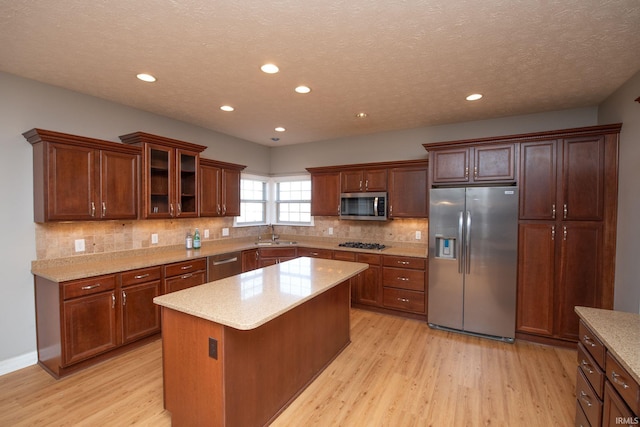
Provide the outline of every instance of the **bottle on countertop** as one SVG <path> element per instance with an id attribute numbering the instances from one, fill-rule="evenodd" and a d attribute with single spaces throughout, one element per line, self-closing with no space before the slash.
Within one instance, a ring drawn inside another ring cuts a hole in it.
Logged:
<path id="1" fill-rule="evenodd" d="M 194 233 L 193 240 L 193 249 L 200 249 L 201 247 L 201 243 L 200 234 L 198 228 L 196 228 Z"/>
<path id="2" fill-rule="evenodd" d="M 191 232 L 187 232 L 186 237 L 186 249 L 192 249 L 193 247 L 193 238 L 191 234 Z"/>

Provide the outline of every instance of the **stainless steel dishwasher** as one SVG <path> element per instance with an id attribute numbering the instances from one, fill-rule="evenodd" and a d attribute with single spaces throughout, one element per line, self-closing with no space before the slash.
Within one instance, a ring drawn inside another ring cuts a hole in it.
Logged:
<path id="1" fill-rule="evenodd" d="M 242 273 L 242 260 L 241 251 L 236 252 L 221 254 L 208 257 L 208 282 L 217 280 Z"/>

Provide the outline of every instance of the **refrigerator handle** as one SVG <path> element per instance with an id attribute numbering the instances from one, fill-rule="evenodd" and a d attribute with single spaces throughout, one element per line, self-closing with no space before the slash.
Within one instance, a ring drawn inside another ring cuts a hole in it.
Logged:
<path id="1" fill-rule="evenodd" d="M 458 236 L 456 246 L 456 254 L 458 261 L 458 273 L 461 274 L 463 273 L 463 256 L 462 247 L 463 229 L 464 225 L 463 212 L 461 211 L 459 212 L 458 231 Z"/>
<path id="2" fill-rule="evenodd" d="M 465 269 L 467 274 L 471 273 L 470 269 L 471 263 L 471 215 L 470 211 L 466 211 L 466 220 L 465 243 L 465 264 L 466 268 Z"/>

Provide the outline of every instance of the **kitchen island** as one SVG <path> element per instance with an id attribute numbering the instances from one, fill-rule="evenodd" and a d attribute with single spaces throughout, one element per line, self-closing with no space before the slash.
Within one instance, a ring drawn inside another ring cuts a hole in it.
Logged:
<path id="1" fill-rule="evenodd" d="M 163 364 L 165 408 L 172 413 L 172 425 L 242 426 L 265 425 L 275 418 L 350 342 L 349 320 L 350 294 L 349 279 L 368 268 L 368 264 L 302 257 L 296 259 L 155 298 L 154 302 L 162 307 Z"/>

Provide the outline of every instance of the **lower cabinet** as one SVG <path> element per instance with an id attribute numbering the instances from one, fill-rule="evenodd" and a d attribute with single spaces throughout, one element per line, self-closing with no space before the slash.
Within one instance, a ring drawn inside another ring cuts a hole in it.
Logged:
<path id="1" fill-rule="evenodd" d="M 259 254 L 258 267 L 260 268 L 272 265 L 290 260 L 296 258 L 297 254 L 297 248 L 295 247 L 278 248 L 274 247 L 269 247 L 267 248 L 259 248 Z"/>
<path id="2" fill-rule="evenodd" d="M 382 286 L 381 275 L 382 269 L 381 265 L 382 259 L 381 255 L 365 253 L 356 253 L 356 261 L 359 262 L 369 264 L 369 268 L 358 275 L 352 283 L 352 303 L 378 307 L 382 306 Z"/>
<path id="3" fill-rule="evenodd" d="M 422 258 L 407 257 L 383 255 L 382 279 L 383 285 L 383 306 L 391 309 L 409 312 L 419 314 L 426 314 L 426 294 L 425 290 L 426 282 L 426 259 Z"/>
<path id="4" fill-rule="evenodd" d="M 164 293 L 169 293 L 185 289 L 206 283 L 207 273 L 207 266 L 206 257 L 197 259 L 169 264 L 164 266 L 164 272 L 165 280 Z"/>
<path id="5" fill-rule="evenodd" d="M 161 328 L 160 307 L 153 303 L 153 298 L 162 294 L 162 266 L 153 267 L 121 273 L 121 286 L 120 293 L 122 312 L 122 343 L 128 343 L 153 334 L 160 332 Z"/>
<path id="6" fill-rule="evenodd" d="M 251 249 L 242 251 L 242 271 L 245 272 L 253 270 L 259 268 L 259 249 Z"/>

